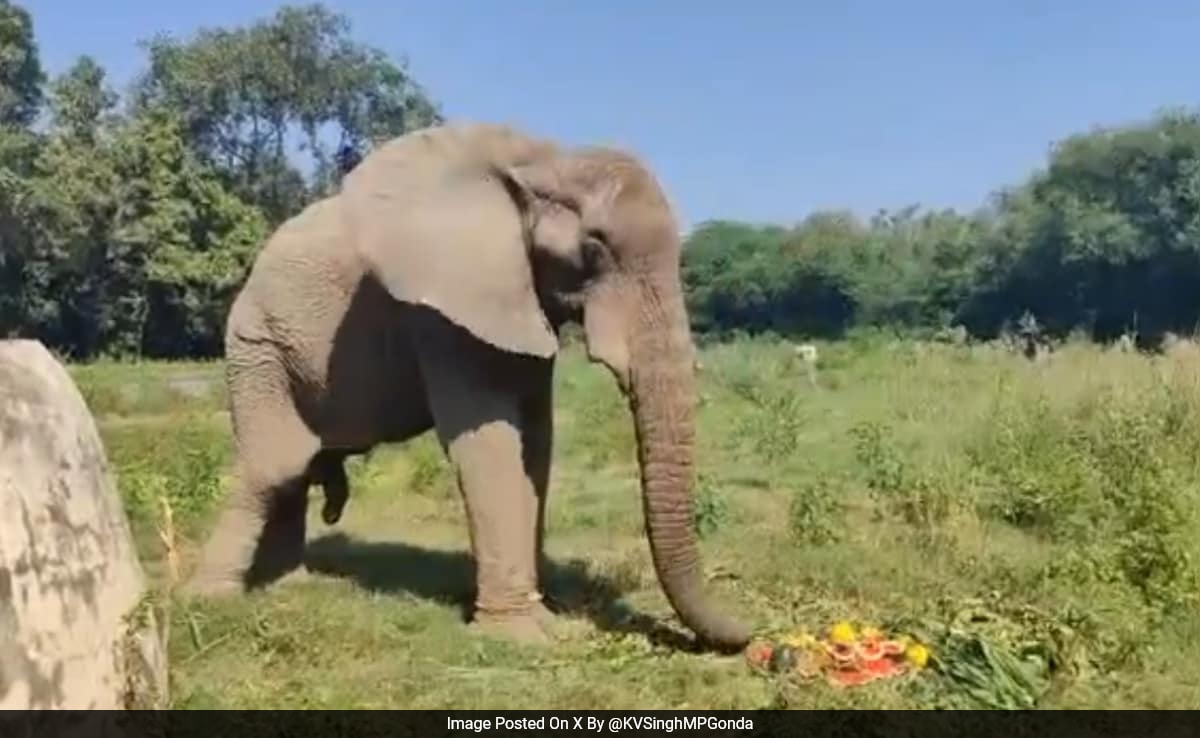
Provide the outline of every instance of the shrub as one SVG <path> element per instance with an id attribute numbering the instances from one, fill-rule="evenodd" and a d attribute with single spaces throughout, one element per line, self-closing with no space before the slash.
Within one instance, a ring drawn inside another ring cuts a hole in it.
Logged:
<path id="1" fill-rule="evenodd" d="M 114 468 L 118 486 L 133 524 L 140 527 L 156 525 L 161 514 L 159 498 L 164 497 L 171 506 L 176 522 L 183 531 L 195 531 L 223 496 L 225 468 L 230 454 L 230 441 L 227 429 L 203 416 L 175 414 L 169 421 L 140 424 L 107 429 L 103 433 L 105 445 Z"/>
<path id="2" fill-rule="evenodd" d="M 818 545 L 838 542 L 842 540 L 841 519 L 842 514 L 841 487 L 827 480 L 817 479 L 806 483 L 792 494 L 789 509 L 789 528 L 792 536 L 797 542 Z"/>
<path id="3" fill-rule="evenodd" d="M 436 438 L 431 433 L 411 440 L 405 445 L 404 454 L 409 466 L 408 488 L 415 494 L 434 497 L 448 497 L 453 495 L 455 486 L 451 465 Z"/>
<path id="4" fill-rule="evenodd" d="M 698 535 L 703 538 L 711 535 L 718 531 L 729 519 L 729 506 L 725 495 L 705 475 L 700 475 L 697 481 L 693 520 L 694 528 Z"/>
<path id="5" fill-rule="evenodd" d="M 1139 592 L 1148 604 L 1166 609 L 1195 602 L 1200 593 L 1193 558 L 1194 502 L 1189 491 L 1196 485 L 1194 464 L 1178 463 L 1194 455 L 1195 406 L 1181 402 L 1178 395 L 1189 389 L 1168 383 L 1140 390 L 1095 389 L 1057 410 L 1042 397 L 1024 401 L 1012 396 L 996 411 L 971 450 L 971 457 L 986 476 L 985 512 L 1044 537 L 1073 544 L 1074 557 L 1054 564 L 1050 575 L 1086 576 L 1099 581 L 1120 581 Z"/>

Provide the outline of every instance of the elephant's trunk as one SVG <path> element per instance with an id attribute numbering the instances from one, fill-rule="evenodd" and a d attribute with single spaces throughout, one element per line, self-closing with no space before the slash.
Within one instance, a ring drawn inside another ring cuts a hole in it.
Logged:
<path id="1" fill-rule="evenodd" d="M 693 347 L 681 290 L 673 286 L 645 285 L 641 307 L 630 335 L 629 398 L 636 428 L 646 528 L 656 571 L 666 596 L 683 623 L 709 644 L 726 649 L 739 649 L 749 641 L 749 628 L 715 608 L 704 591 L 700 557 L 693 525 L 694 390 Z"/>

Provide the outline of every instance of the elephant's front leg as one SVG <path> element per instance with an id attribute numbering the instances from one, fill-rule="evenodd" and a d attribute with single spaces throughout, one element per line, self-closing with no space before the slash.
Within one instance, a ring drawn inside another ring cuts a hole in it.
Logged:
<path id="1" fill-rule="evenodd" d="M 553 614 L 542 601 L 541 596 L 549 576 L 549 562 L 545 555 L 545 531 L 550 472 L 553 447 L 552 365 L 547 367 L 546 375 L 539 388 L 526 398 L 522 407 L 522 446 L 524 470 L 535 496 L 535 511 L 534 558 L 537 574 L 537 601 L 534 606 L 535 614 L 545 626 L 553 622 Z"/>
<path id="2" fill-rule="evenodd" d="M 524 463 L 522 428 L 523 402 L 520 387 L 508 387 L 502 375 L 512 370 L 459 354 L 438 362 L 433 357 L 442 354 L 430 349 L 423 372 L 436 431 L 455 469 L 465 507 L 476 571 L 475 625 L 483 630 L 527 641 L 544 641 L 547 637 L 537 614 L 537 497 Z M 527 377 L 517 384 L 528 388 Z"/>
<path id="3" fill-rule="evenodd" d="M 536 498 L 522 463 L 521 439 L 515 412 L 506 418 L 487 420 L 472 428 L 456 433 L 447 440 L 448 453 L 456 470 L 467 513 L 471 543 L 476 565 L 475 623 L 482 629 L 523 640 L 542 641 L 545 637 L 536 608 Z"/>

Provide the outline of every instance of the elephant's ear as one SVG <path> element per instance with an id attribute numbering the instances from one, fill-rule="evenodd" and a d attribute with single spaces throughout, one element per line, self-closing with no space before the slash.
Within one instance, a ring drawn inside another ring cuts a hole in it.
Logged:
<path id="1" fill-rule="evenodd" d="M 412 156 L 402 145 L 377 151 L 344 181 L 342 193 L 347 202 L 347 230 L 371 273 L 397 301 L 428 306 L 487 343 L 507 351 L 542 357 L 555 355 L 559 342 L 541 307 L 535 288 L 528 241 L 527 203 L 536 196 L 519 171 L 505 167 L 464 171 L 434 161 L 434 156 Z"/>

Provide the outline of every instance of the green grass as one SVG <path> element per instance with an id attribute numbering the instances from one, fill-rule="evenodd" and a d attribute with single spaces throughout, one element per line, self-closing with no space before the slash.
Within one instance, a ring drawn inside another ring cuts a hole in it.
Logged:
<path id="1" fill-rule="evenodd" d="M 311 505 L 310 552 L 315 576 L 236 601 L 172 606 L 170 655 L 176 708 L 770 708 L 897 707 L 1195 708 L 1200 705 L 1200 618 L 1196 564 L 1200 546 L 1200 350 L 1188 342 L 1159 357 L 1108 352 L 1083 344 L 1069 344 L 1042 365 L 989 346 L 962 346 L 862 337 L 822 346 L 816 387 L 781 343 L 742 341 L 704 348 L 699 405 L 699 501 L 696 518 L 712 590 L 768 633 L 801 626 L 814 630 L 842 618 L 905 628 L 931 641 L 937 664 L 917 678 L 843 691 L 756 676 L 741 659 L 691 652 L 656 583 L 642 529 L 632 430 L 609 376 L 572 349 L 561 362 L 548 546 L 556 564 L 548 590 L 567 609 L 559 643 L 541 649 L 469 636 L 461 617 L 472 587 L 465 523 L 451 473 L 429 437 L 351 463 L 352 495 L 341 523 L 328 529 Z M 225 488 L 230 444 L 219 365 L 100 364 L 74 370 L 100 425 L 149 573 L 165 587 L 158 499 L 165 496 L 174 511 L 185 569 Z"/>

